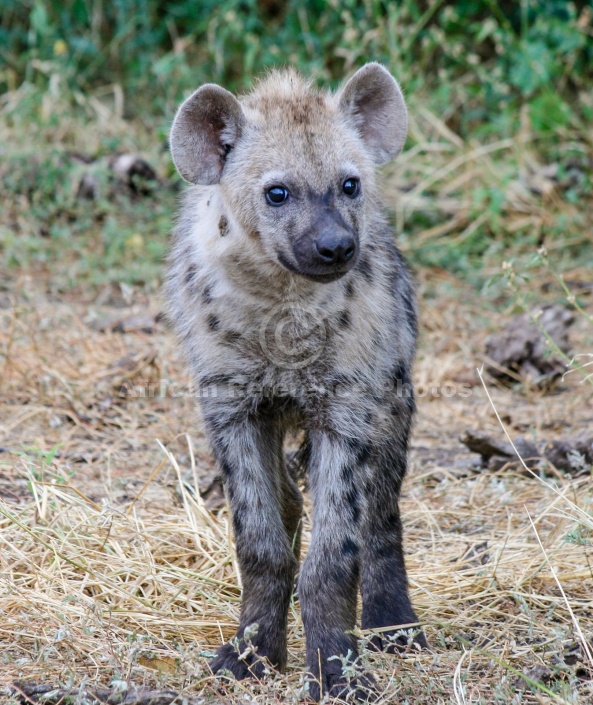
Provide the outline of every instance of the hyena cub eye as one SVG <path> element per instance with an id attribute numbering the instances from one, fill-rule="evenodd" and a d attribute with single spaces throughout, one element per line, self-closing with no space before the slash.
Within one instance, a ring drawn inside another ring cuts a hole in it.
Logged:
<path id="1" fill-rule="evenodd" d="M 343 182 L 342 189 L 343 191 L 348 197 L 353 198 L 359 195 L 361 189 L 360 184 L 360 179 L 353 177 L 347 179 Z"/>
<path id="2" fill-rule="evenodd" d="M 271 187 L 266 190 L 265 195 L 267 201 L 269 205 L 274 206 L 279 206 L 283 204 L 288 199 L 289 193 L 285 187 L 276 185 Z"/>

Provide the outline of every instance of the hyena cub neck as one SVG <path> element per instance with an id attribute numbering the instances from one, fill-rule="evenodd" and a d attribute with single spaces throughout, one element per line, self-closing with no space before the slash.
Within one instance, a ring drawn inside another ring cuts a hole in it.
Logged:
<path id="1" fill-rule="evenodd" d="M 221 646 L 210 668 L 240 678 L 264 675 L 265 664 L 285 668 L 287 617 L 299 557 L 302 497 L 284 462 L 282 443 L 286 430 L 296 423 L 308 430 L 304 454 L 314 509 L 311 546 L 299 574 L 299 598 L 306 638 L 310 694 L 318 700 L 323 693 L 367 699 L 372 677 L 343 668 L 346 659 L 356 660 L 355 624 L 358 589 L 362 598 L 362 628 L 378 630 L 372 646 L 393 651 L 408 645 L 400 626 L 417 622 L 407 590 L 398 499 L 405 472 L 414 405 L 410 376 L 416 336 L 415 300 L 410 277 L 381 210 L 375 180 L 375 168 L 398 154 L 405 142 L 407 115 L 402 93 L 393 77 L 379 64 L 367 64 L 335 94 L 318 91 L 292 71 L 273 72 L 240 100 L 218 85 L 203 85 L 180 106 L 171 131 L 171 154 L 182 177 L 194 185 L 186 193 L 175 234 L 166 286 L 169 311 L 198 385 L 215 387 L 200 398 L 207 432 L 224 479 L 231 510 L 243 590 L 237 641 Z M 426 643 L 420 630 L 413 639 L 422 646 Z"/>

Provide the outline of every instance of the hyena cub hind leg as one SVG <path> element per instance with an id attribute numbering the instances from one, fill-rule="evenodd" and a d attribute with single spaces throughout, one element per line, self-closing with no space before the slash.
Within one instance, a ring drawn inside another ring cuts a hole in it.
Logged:
<path id="1" fill-rule="evenodd" d="M 220 464 L 225 470 L 225 484 L 233 521 L 237 556 L 243 583 L 240 623 L 235 638 L 219 648 L 217 656 L 210 666 L 214 673 L 231 674 L 239 680 L 250 677 L 263 678 L 268 661 L 270 666 L 280 670 L 285 669 L 287 658 L 286 632 L 289 606 L 297 564 L 286 529 L 280 481 L 282 449 L 278 425 L 266 415 L 241 418 L 230 424 L 218 424 L 215 416 L 208 424 L 208 409 L 205 414 L 213 446 Z"/>
<path id="2" fill-rule="evenodd" d="M 295 482 L 306 481 L 311 453 L 311 446 L 310 433 L 306 431 L 296 451 L 291 452 L 286 454 L 286 467 L 289 475 Z"/>
<path id="3" fill-rule="evenodd" d="M 370 648 L 391 653 L 403 652 L 415 644 L 424 649 L 428 647 L 424 633 L 420 627 L 404 628 L 403 626 L 417 623 L 417 617 L 410 601 L 403 548 L 403 531 L 399 508 L 399 496 L 402 481 L 406 471 L 407 455 L 407 435 L 411 422 L 411 415 L 403 414 L 400 423 L 401 434 L 398 440 L 380 449 L 375 458 L 373 482 L 369 483 L 368 502 L 373 511 L 368 513 L 364 529 L 361 582 L 362 608 L 362 629 L 382 629 L 381 633 L 373 636 L 370 641 Z M 395 628 L 383 631 L 387 626 Z"/>
<path id="4" fill-rule="evenodd" d="M 297 483 L 306 479 L 311 450 L 310 439 L 307 431 L 297 450 L 291 453 L 286 454 L 281 477 L 282 493 L 282 512 L 285 528 L 297 562 L 300 558 L 303 508 L 303 497 Z"/>
<path id="5" fill-rule="evenodd" d="M 297 484 L 287 471 L 283 471 L 281 482 L 282 499 L 281 497 L 281 509 L 282 517 L 287 537 L 297 561 L 300 559 L 301 543 L 302 524 L 303 504 L 303 498 Z"/>

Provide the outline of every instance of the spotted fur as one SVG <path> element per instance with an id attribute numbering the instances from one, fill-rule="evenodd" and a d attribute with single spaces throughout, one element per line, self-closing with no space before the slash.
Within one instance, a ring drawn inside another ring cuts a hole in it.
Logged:
<path id="1" fill-rule="evenodd" d="M 263 659 L 278 669 L 285 668 L 287 614 L 300 555 L 301 494 L 284 462 L 283 439 L 289 429 L 307 429 L 305 459 L 314 508 L 312 544 L 300 570 L 298 591 L 306 637 L 311 696 L 360 691 L 370 678 L 345 678 L 339 657 L 358 653 L 351 629 L 355 628 L 357 591 L 362 593 L 362 628 L 392 627 L 417 621 L 408 596 L 398 499 L 406 465 L 414 402 L 410 374 L 416 339 L 416 308 L 411 278 L 382 209 L 375 179 L 375 166 L 395 156 L 405 140 L 406 110 L 398 85 L 382 67 L 369 63 L 336 94 L 318 91 L 293 71 L 273 72 L 239 101 L 219 86 L 203 86 L 181 106 L 170 137 L 173 156 L 181 175 L 194 184 L 186 191 L 175 231 L 166 284 L 167 306 L 198 388 L 208 436 L 223 474 L 231 510 L 243 591 L 237 650 L 232 643 L 221 646 L 212 671 L 228 670 L 238 678 L 263 675 Z M 357 251 L 351 262 L 321 281 L 307 263 L 317 236 L 336 230 L 347 233 Z M 291 202 L 276 209 L 265 201 L 265 189 L 276 182 L 288 185 Z M 340 188 L 345 178 L 360 178 L 361 195 L 348 199 Z M 373 638 L 376 648 L 396 648 L 387 631 Z M 238 655 L 249 643 L 255 650 L 241 660 Z M 421 632 L 415 641 L 425 645 Z"/>

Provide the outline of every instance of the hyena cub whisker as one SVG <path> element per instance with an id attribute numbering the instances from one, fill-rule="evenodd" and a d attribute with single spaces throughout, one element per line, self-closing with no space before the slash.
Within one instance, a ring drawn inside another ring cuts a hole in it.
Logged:
<path id="1" fill-rule="evenodd" d="M 287 664 L 287 614 L 299 558 L 302 496 L 284 461 L 283 440 L 288 430 L 306 428 L 305 461 L 314 510 L 311 546 L 300 570 L 298 590 L 305 631 L 310 692 L 313 698 L 347 692 L 364 699 L 371 677 L 345 675 L 343 657 L 356 658 L 355 622 L 358 589 L 362 596 L 362 629 L 392 627 L 373 639 L 373 646 L 390 650 L 407 644 L 405 636 L 389 641 L 399 626 L 417 622 L 408 594 L 398 499 L 407 464 L 408 442 L 415 406 L 410 376 L 416 337 L 416 308 L 411 278 L 382 209 L 375 176 L 376 167 L 396 156 L 406 141 L 407 107 L 397 83 L 382 66 L 372 63 L 361 68 L 335 95 L 317 90 L 292 70 L 272 72 L 240 100 L 216 84 L 203 85 L 180 106 L 171 131 L 171 153 L 181 176 L 189 182 L 175 231 L 166 287 L 170 315 L 199 388 L 206 430 L 223 476 L 230 505 L 243 588 L 240 622 L 235 642 L 221 646 L 211 670 L 229 671 L 237 678 L 263 675 L 263 658 L 280 670 Z M 257 653 L 239 659 L 247 629 Z M 425 646 L 422 631 L 414 639 Z"/>

